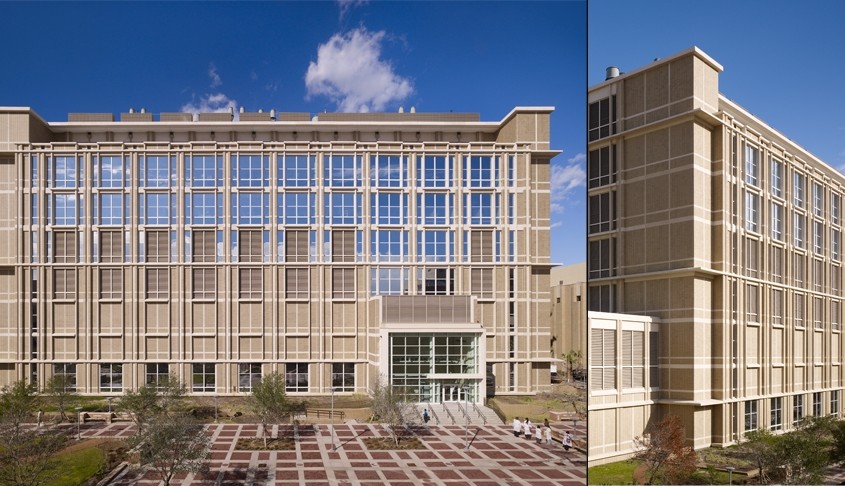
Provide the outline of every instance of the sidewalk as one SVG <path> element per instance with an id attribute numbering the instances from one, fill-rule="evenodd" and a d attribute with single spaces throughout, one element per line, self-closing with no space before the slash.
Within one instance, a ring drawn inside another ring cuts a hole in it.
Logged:
<path id="1" fill-rule="evenodd" d="M 465 450 L 465 429 L 459 426 L 435 426 L 421 431 L 419 436 L 425 449 L 402 451 L 370 451 L 364 447 L 361 437 L 388 435 L 382 426 L 373 424 L 335 425 L 334 442 L 328 425 L 305 425 L 300 428 L 300 439 L 293 451 L 236 451 L 235 445 L 239 437 L 255 437 L 258 426 L 253 424 L 208 425 L 213 442 L 208 475 L 201 478 L 183 474 L 172 481 L 173 485 L 278 485 L 425 486 L 444 485 L 491 486 L 502 485 L 549 486 L 586 484 L 586 462 L 584 453 L 574 450 L 565 452 L 557 442 L 550 449 L 529 440 L 513 437 L 509 425 L 481 427 L 469 450 Z M 134 432 L 130 424 L 86 424 L 83 428 L 82 437 L 126 437 Z M 160 483 L 152 472 L 129 470 L 110 484 L 152 486 Z M 476 429 L 471 428 L 468 435 L 471 439 Z M 333 451 L 334 443 L 341 446 Z"/>

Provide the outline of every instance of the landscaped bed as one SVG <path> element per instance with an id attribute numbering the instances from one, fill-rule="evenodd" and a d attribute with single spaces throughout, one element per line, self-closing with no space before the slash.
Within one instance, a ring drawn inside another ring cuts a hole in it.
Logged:
<path id="1" fill-rule="evenodd" d="M 368 437 L 361 439 L 369 450 L 403 450 L 424 449 L 422 442 L 416 437 L 402 437 L 397 445 L 391 437 Z"/>
<path id="2" fill-rule="evenodd" d="M 265 447 L 263 438 L 240 438 L 237 442 L 235 448 L 237 450 L 263 451 L 264 450 L 272 451 L 289 450 L 295 450 L 296 448 L 295 440 L 290 438 L 268 438 L 266 447 Z"/>

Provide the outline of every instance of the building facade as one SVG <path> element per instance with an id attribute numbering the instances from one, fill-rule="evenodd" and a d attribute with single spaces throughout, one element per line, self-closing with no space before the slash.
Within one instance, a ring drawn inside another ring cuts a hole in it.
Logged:
<path id="1" fill-rule="evenodd" d="M 566 380 L 570 378 L 565 376 L 567 365 L 562 356 L 566 353 L 574 351 L 581 353 L 580 366 L 583 366 L 587 357 L 587 301 L 586 262 L 576 264 L 556 267 L 551 269 L 551 352 L 557 366 L 557 373 Z"/>
<path id="2" fill-rule="evenodd" d="M 658 361 L 654 376 L 631 382 L 623 381 L 624 357 L 620 343 L 606 340 L 603 329 L 591 327 L 590 386 L 591 460 L 603 460 L 632 452 L 617 442 L 627 424 L 614 402 L 627 393 L 655 413 L 628 410 L 651 421 L 671 413 L 680 417 L 695 448 L 736 443 L 748 431 L 763 427 L 776 432 L 792 429 L 800 418 L 810 415 L 841 415 L 842 381 L 842 204 L 845 176 L 718 92 L 721 66 L 696 47 L 624 74 L 609 68 L 608 80 L 589 89 L 589 231 L 589 310 L 659 317 L 658 355 L 639 354 Z"/>
<path id="3" fill-rule="evenodd" d="M 369 114 L 239 113 L 123 113 L 117 122 L 111 114 L 70 114 L 67 122 L 45 122 L 30 108 L 0 108 L 0 292 L 2 296 L 0 385 L 24 378 L 42 385 L 54 374 L 66 374 L 78 393 L 109 395 L 173 374 L 188 384 L 191 394 L 245 394 L 264 373 L 284 373 L 290 394 L 366 393 L 380 374 L 418 401 L 483 400 L 487 392 L 523 394 L 546 390 L 549 385 L 549 162 L 558 152 L 549 148 L 549 107 L 516 108 L 499 122 L 483 122 L 474 114 L 392 113 Z"/>

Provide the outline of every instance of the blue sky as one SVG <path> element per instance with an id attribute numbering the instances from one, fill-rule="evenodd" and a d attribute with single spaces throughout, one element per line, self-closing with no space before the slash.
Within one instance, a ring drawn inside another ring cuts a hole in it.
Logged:
<path id="1" fill-rule="evenodd" d="M 613 65 L 628 71 L 696 45 L 725 67 L 720 76 L 720 92 L 835 168 L 845 169 L 845 98 L 841 94 L 845 72 L 842 56 L 845 40 L 842 20 L 845 16 L 845 2 L 832 0 L 800 2 L 792 0 L 683 2 L 659 0 L 640 1 L 590 0 L 589 5 L 589 39 L 588 84 L 592 86 L 605 80 L 605 67 Z"/>
<path id="2" fill-rule="evenodd" d="M 478 112 L 484 121 L 498 121 L 517 105 L 553 105 L 551 146 L 564 152 L 553 160 L 552 261 L 569 264 L 585 260 L 585 175 L 586 2 L 367 2 L 348 0 L 340 2 L 282 2 L 0 3 L 6 41 L 0 44 L 6 72 L 0 78 L 0 106 L 30 106 L 48 121 L 65 121 L 68 112 L 122 112 L 143 107 L 152 112 L 211 111 L 243 106 L 247 111 L 275 109 L 285 111 L 392 111 L 413 106 L 420 112 Z"/>

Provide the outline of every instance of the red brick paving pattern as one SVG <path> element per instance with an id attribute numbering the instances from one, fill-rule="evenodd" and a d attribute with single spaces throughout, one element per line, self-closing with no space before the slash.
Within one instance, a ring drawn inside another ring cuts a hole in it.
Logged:
<path id="1" fill-rule="evenodd" d="M 303 425 L 297 429 L 296 451 L 239 451 L 234 448 L 239 437 L 256 437 L 257 426 L 251 425 L 208 425 L 208 431 L 213 441 L 209 472 L 202 476 L 193 474 L 181 475 L 172 484 L 182 486 L 245 484 L 255 486 L 464 486 L 520 485 L 525 486 L 586 486 L 586 462 L 583 454 L 574 450 L 565 452 L 557 442 L 550 448 L 513 436 L 509 426 L 487 426 L 480 429 L 474 439 L 469 450 L 465 449 L 465 430 L 458 426 L 433 426 L 418 434 L 425 449 L 401 451 L 370 451 L 361 443 L 361 438 L 388 435 L 382 426 L 365 424 L 336 425 L 334 437 L 327 425 Z M 87 424 L 82 433 L 83 437 L 127 437 L 135 432 L 130 424 Z M 111 484 L 115 486 L 158 486 L 157 476 L 151 472 L 130 469 Z M 283 426 L 273 431 L 293 437 L 295 431 L 289 426 Z M 564 424 L 552 424 L 558 430 L 565 430 Z M 469 438 L 475 434 L 475 429 L 470 428 Z"/>

